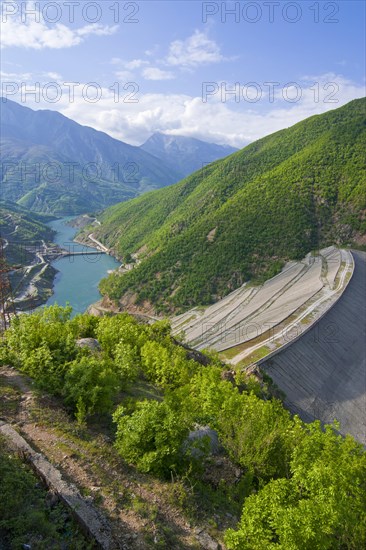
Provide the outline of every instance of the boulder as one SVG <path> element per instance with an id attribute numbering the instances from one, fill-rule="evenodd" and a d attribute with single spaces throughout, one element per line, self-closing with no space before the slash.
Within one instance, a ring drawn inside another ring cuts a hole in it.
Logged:
<path id="1" fill-rule="evenodd" d="M 93 338 L 81 338 L 76 341 L 76 345 L 81 348 L 88 348 L 91 350 L 95 350 L 99 351 L 101 349 L 98 340 Z"/>

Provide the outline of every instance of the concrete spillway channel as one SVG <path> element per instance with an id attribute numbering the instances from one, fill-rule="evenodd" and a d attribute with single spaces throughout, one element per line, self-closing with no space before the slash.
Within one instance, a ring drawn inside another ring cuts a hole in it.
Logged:
<path id="1" fill-rule="evenodd" d="M 355 263 L 354 274 L 342 296 L 328 312 L 300 338 L 289 346 L 270 358 L 257 362 L 286 394 L 285 404 L 293 413 L 297 413 L 306 421 L 318 419 L 325 423 L 329 423 L 336 419 L 341 423 L 340 433 L 349 433 L 366 446 L 366 253 L 354 251 L 353 255 Z"/>

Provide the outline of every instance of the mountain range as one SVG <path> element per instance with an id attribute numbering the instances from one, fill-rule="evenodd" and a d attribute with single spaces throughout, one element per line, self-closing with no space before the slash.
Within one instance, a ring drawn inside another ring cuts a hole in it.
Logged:
<path id="1" fill-rule="evenodd" d="M 149 153 L 162 160 L 165 166 L 171 167 L 172 172 L 178 171 L 181 179 L 214 161 L 229 155 L 237 151 L 237 149 L 228 145 L 220 145 L 209 143 L 194 138 L 164 134 L 159 132 L 152 135 L 140 148 Z"/>
<path id="2" fill-rule="evenodd" d="M 176 182 L 191 171 L 216 158 L 222 157 L 231 152 L 231 148 L 209 144 L 189 138 L 175 137 L 174 143 L 178 144 L 180 162 L 177 162 L 176 149 L 171 145 L 172 139 L 159 134 L 157 139 L 153 137 L 141 147 L 129 145 L 95 129 L 81 125 L 55 111 L 47 110 L 33 110 L 10 100 L 1 99 L 1 110 L 0 143 L 3 162 L 1 177 L 1 198 L 15 202 L 33 211 L 61 214 L 69 214 L 98 211 L 108 206 L 137 196 L 147 191 L 165 186 Z"/>
<path id="3" fill-rule="evenodd" d="M 286 261 L 303 257 L 312 250 L 325 245 L 355 243 L 366 245 L 366 176 L 365 169 L 366 147 L 366 99 L 359 99 L 332 111 L 311 117 L 291 127 L 268 136 L 223 159 L 212 163 L 174 185 L 109 208 L 99 218 L 102 225 L 95 232 L 96 237 L 110 247 L 122 259 L 129 261 L 132 254 L 139 259 L 134 269 L 122 275 L 115 272 L 102 281 L 100 287 L 103 294 L 127 307 L 133 306 L 167 312 L 182 311 L 194 305 L 210 303 L 224 296 L 248 280 L 260 282 L 278 273 Z"/>

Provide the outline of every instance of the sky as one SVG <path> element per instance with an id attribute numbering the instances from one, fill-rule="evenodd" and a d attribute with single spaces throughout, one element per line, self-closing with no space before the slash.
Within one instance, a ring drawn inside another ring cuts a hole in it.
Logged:
<path id="1" fill-rule="evenodd" d="M 82 124 L 93 127 L 130 144 L 140 145 L 155 132 L 188 136 L 240 148 L 255 140 L 306 118 L 338 107 L 356 98 L 365 96 L 365 2 L 360 0 L 322 1 L 306 0 L 292 1 L 154 1 L 82 0 L 25 2 L 2 1 L 1 6 L 1 95 L 34 109 L 54 109 Z"/>

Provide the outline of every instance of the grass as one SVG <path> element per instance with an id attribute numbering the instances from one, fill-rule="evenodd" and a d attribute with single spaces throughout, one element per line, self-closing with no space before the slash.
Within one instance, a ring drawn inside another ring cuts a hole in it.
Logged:
<path id="1" fill-rule="evenodd" d="M 267 356 L 272 350 L 267 346 L 262 346 L 262 347 L 254 351 L 254 352 L 247 356 L 238 363 L 236 365 L 237 368 L 246 367 L 253 363 L 254 363 Z"/>
<path id="2" fill-rule="evenodd" d="M 20 460 L 13 452 L 7 439 L 0 435 L 0 475 L 2 487 L 2 492 L 0 502 L 0 524 L 2 543 L 1 548 L 17 549 L 22 548 L 32 548 L 42 550 L 69 548 L 75 550 L 91 549 L 92 545 L 80 533 L 71 515 L 57 499 L 43 487 L 31 469 Z"/>
<path id="3" fill-rule="evenodd" d="M 0 417 L 8 418 L 13 416 L 16 412 L 18 408 L 21 396 L 20 391 L 13 387 L 8 384 L 6 380 L 3 380 L 0 376 Z"/>

